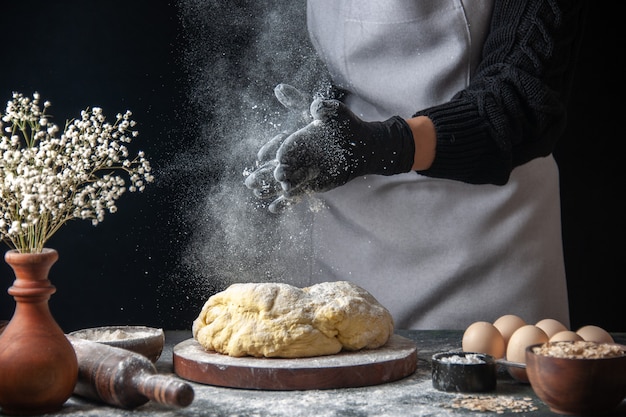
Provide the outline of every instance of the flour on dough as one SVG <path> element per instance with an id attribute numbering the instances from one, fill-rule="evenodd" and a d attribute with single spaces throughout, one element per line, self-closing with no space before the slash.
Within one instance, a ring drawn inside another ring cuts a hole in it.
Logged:
<path id="1" fill-rule="evenodd" d="M 306 288 L 299 288 L 285 283 L 237 283 L 210 297 L 193 323 L 192 332 L 195 339 L 207 350 L 238 357 L 243 356 L 296 358 L 335 354 L 343 350 L 373 349 L 384 345 L 393 333 L 394 325 L 391 314 L 367 291 L 352 283 L 345 281 L 320 283 Z"/>

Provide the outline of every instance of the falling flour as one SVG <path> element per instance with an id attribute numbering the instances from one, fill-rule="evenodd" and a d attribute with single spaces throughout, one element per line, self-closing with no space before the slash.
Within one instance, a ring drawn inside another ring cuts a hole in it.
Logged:
<path id="1" fill-rule="evenodd" d="M 253 168 L 256 154 L 262 145 L 279 133 L 293 131 L 301 127 L 302 115 L 291 113 L 280 105 L 273 92 L 278 83 L 290 83 L 311 97 L 328 88 L 328 77 L 309 40 L 306 28 L 306 1 L 273 0 L 266 2 L 246 2 L 237 5 L 227 2 L 200 0 L 182 0 L 179 5 L 186 46 L 182 64 L 188 71 L 190 80 L 188 124 L 197 138 L 195 146 L 180 153 L 172 163 L 171 174 L 186 178 L 189 188 L 180 204 L 184 224 L 187 230 L 181 262 L 188 282 L 176 282 L 177 286 L 189 286 L 186 292 L 198 298 L 190 301 L 200 306 L 206 296 L 221 290 L 236 282 L 285 282 L 300 286 L 305 286 L 299 261 L 306 262 L 310 257 L 310 215 L 299 216 L 294 210 L 280 215 L 270 214 L 267 209 L 268 203 L 258 199 L 245 187 L 242 172 Z M 312 199 L 308 210 L 320 210 L 324 205 Z"/>

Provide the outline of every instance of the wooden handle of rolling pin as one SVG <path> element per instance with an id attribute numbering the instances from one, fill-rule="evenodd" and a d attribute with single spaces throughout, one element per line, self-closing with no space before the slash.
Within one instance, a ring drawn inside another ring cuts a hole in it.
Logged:
<path id="1" fill-rule="evenodd" d="M 69 336 L 68 337 L 75 350 L 78 362 L 78 381 L 74 390 L 75 394 L 88 398 L 98 400 L 113 405 L 129 409 L 137 407 L 151 400 L 162 404 L 179 407 L 186 407 L 193 401 L 194 395 L 193 388 L 187 383 L 171 376 L 159 375 L 153 363 L 142 355 L 127 350 Z"/>
<path id="2" fill-rule="evenodd" d="M 188 384 L 170 376 L 162 375 L 143 375 L 137 382 L 137 389 L 146 397 L 158 403 L 172 406 L 183 407 L 187 406 L 192 402 L 194 395 L 193 388 Z"/>

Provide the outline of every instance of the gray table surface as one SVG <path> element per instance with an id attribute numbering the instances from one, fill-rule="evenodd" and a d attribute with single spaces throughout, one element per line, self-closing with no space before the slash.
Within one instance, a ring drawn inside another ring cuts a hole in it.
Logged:
<path id="1" fill-rule="evenodd" d="M 467 394 L 441 392 L 432 387 L 430 359 L 433 354 L 438 352 L 459 349 L 461 345 L 462 331 L 397 331 L 399 335 L 415 340 L 418 352 L 418 369 L 414 374 L 398 381 L 369 387 L 321 390 L 291 391 L 271 391 L 225 388 L 191 382 L 195 392 L 195 399 L 188 407 L 180 408 L 167 407 L 153 402 L 149 402 L 133 410 L 126 410 L 72 396 L 59 412 L 48 416 L 112 417 L 135 416 L 269 417 L 388 417 L 435 416 L 486 416 L 493 415 L 516 416 L 556 416 L 535 396 L 530 385 L 514 382 L 505 371 L 499 372 L 496 391 L 482 395 L 510 396 L 519 399 L 529 398 L 538 410 L 522 413 L 508 411 L 503 414 L 492 412 L 482 412 L 451 408 L 452 402 Z M 159 372 L 173 375 L 172 352 L 175 345 L 191 337 L 191 331 L 166 331 L 166 346 L 156 365 Z M 611 415 L 626 416 L 626 401 Z M 626 333 L 614 335 L 617 342 L 626 343 Z"/>

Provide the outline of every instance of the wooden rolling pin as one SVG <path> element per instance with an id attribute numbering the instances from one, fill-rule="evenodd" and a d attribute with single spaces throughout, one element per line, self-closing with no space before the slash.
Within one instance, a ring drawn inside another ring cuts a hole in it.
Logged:
<path id="1" fill-rule="evenodd" d="M 74 390 L 74 394 L 123 408 L 131 409 L 144 404 L 150 400 L 166 405 L 180 407 L 186 407 L 193 401 L 194 391 L 191 385 L 175 377 L 158 374 L 155 366 L 150 360 L 139 354 L 127 350 L 73 337 L 67 336 L 73 346 L 77 356 L 79 370 L 78 381 Z"/>

